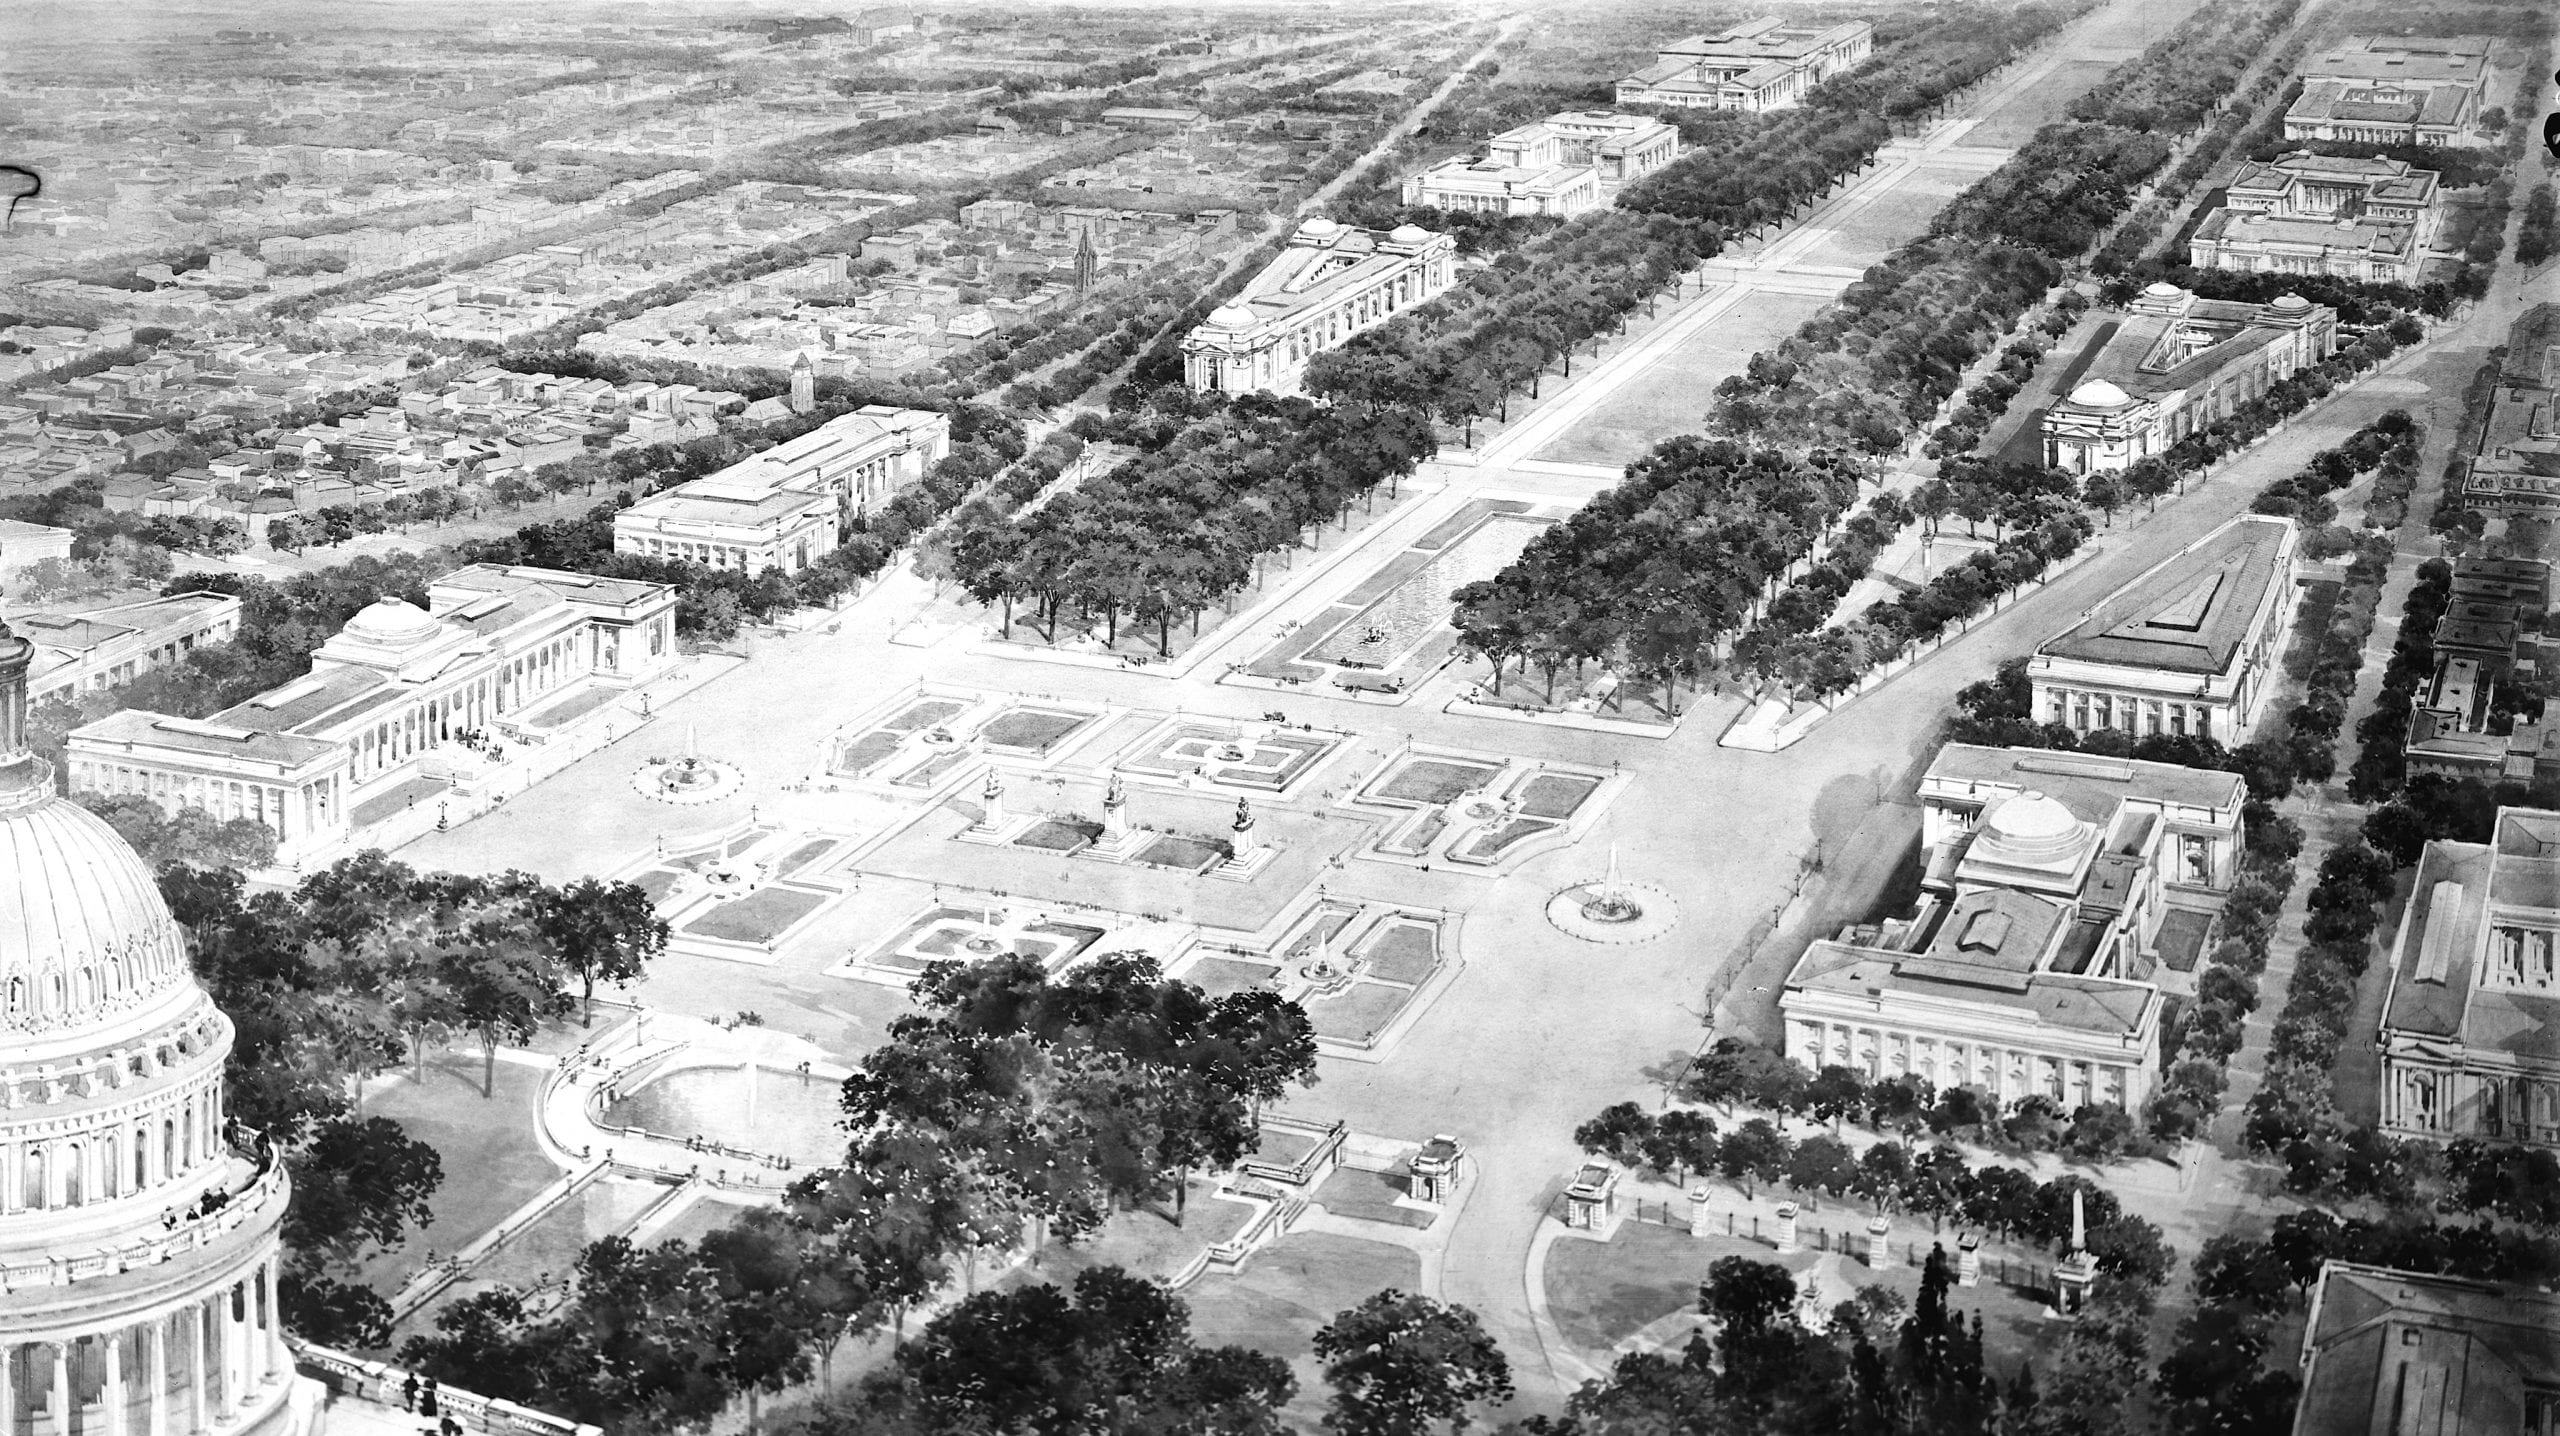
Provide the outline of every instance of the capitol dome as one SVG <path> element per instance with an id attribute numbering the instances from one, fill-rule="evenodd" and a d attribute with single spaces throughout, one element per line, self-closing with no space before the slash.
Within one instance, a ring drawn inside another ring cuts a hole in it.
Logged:
<path id="1" fill-rule="evenodd" d="M 17 1055 L 83 1046 L 107 1029 L 136 1023 L 145 1026 L 185 1005 L 191 988 L 181 935 L 142 860 L 107 823 L 79 806 L 35 787 L 0 793 L 0 1046 Z"/>
<path id="2" fill-rule="evenodd" d="M 237 1128 L 226 1110 L 224 1083 L 234 1028 L 192 976 L 180 932 L 140 856 L 103 820 L 54 793 L 51 766 L 26 749 L 27 674 L 34 647 L 0 623 L 0 1293 L 0 1431 L 286 1436 L 309 1428 L 315 1385 L 296 1375 L 280 1315 L 281 1227 L 291 1187 L 279 1152 Z"/>
<path id="3" fill-rule="evenodd" d="M 1243 328 L 1251 325 L 1255 320 L 1251 310 L 1239 305 L 1219 305 L 1208 317 L 1209 324 L 1227 328 Z"/>
<path id="4" fill-rule="evenodd" d="M 2119 408 L 2130 404 L 2134 401 L 2123 389 L 2108 380 L 2092 380 L 2077 387 L 2070 393 L 2068 402 L 2075 405 L 2094 408 Z"/>
<path id="5" fill-rule="evenodd" d="M 402 599 L 386 596 L 375 601 L 348 621 L 341 631 L 342 635 L 378 644 L 397 646 L 413 642 L 437 632 L 441 626 L 438 620 L 424 610 Z"/>

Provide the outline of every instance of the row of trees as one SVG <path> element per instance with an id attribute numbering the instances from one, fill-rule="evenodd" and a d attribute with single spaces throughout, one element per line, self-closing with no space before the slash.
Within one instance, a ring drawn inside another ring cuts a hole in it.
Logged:
<path id="1" fill-rule="evenodd" d="M 1350 504 L 1372 502 L 1379 487 L 1392 487 L 1437 448 L 1427 418 L 1409 409 L 1344 399 L 1331 404 L 1249 394 L 1164 437 L 1164 443 L 1029 510 L 1008 516 L 985 504 L 963 510 L 950 533 L 951 573 L 973 599 L 1002 609 L 1007 630 L 1023 602 L 1051 642 L 1066 612 L 1103 623 L 1105 644 L 1116 643 L 1124 617 L 1153 628 L 1159 653 L 1170 652 L 1170 630 L 1257 581 L 1266 556 L 1304 544 L 1308 530 L 1346 516 Z"/>
<path id="2" fill-rule="evenodd" d="M 2220 6 L 2194 15 L 2131 62 L 2115 67 L 2100 83 L 2074 100 L 2065 111 L 2072 120 L 2143 132 L 2188 130 L 2231 103 L 2238 79 L 2300 8 L 2300 0 L 2260 0 L 2253 4 Z"/>
<path id="3" fill-rule="evenodd" d="M 382 1299 L 354 1278 L 365 1259 L 428 1221 L 428 1202 L 444 1177 L 437 1153 L 389 1119 L 361 1114 L 362 1084 L 460 1036 L 484 1047 L 484 1090 L 494 1092 L 494 1051 L 590 1004 L 597 984 L 629 982 L 665 947 L 666 931 L 646 893 L 629 884 L 587 880 L 556 887 L 514 871 L 489 878 L 422 872 L 368 852 L 309 876 L 290 892 L 248 892 L 237 870 L 170 861 L 158 869 L 159 887 L 187 934 L 196 977 L 235 1024 L 225 1088 L 233 1118 L 282 1152 L 294 1182 L 284 1230 L 288 1259 L 281 1290 L 287 1322 L 309 1339 L 367 1346 L 386 1338 L 390 1314 Z M 162 853 L 211 860 L 256 856 L 203 844 L 234 834 L 193 832 L 183 817 L 157 835 Z M 122 830 L 139 828 L 144 816 L 116 804 L 105 815 Z"/>
<path id="4" fill-rule="evenodd" d="M 1506 663 L 1515 657 L 1553 677 L 1562 666 L 1601 661 L 1639 682 L 1673 692 L 1680 681 L 1696 682 L 1712 667 L 1715 646 L 1745 622 L 1755 604 L 1769 597 L 1778 576 L 1807 551 L 1854 499 L 1864 470 L 1856 459 L 1821 450 L 1799 460 L 1729 440 L 1669 439 L 1627 468 L 1627 477 L 1565 521 L 1536 535 L 1516 562 L 1491 579 L 1471 583 L 1453 593 L 1459 643 L 1491 663 L 1497 693 Z"/>
<path id="5" fill-rule="evenodd" d="M 2138 1280 L 2104 1274 L 2040 1373 L 2023 1362 L 2004 1382 L 1985 1364 L 1981 1317 L 1956 1312 L 1954 1266 L 1942 1247 L 1934 1247 L 1922 1266 L 1919 1291 L 1906 1317 L 1898 1294 L 1871 1286 L 1827 1313 L 1807 1310 L 1792 1275 L 1783 1267 L 1742 1257 L 1718 1258 L 1701 1288 L 1700 1310 L 1712 1324 L 1677 1352 L 1638 1352 L 1621 1357 L 1607 1378 L 1587 1383 L 1571 1398 L 1564 1420 L 1535 1419 L 1514 1429 L 1522 1436 L 1595 1436 L 1664 1431 L 1764 1436 L 2056 1436 L 2127 1431 L 2127 1397 L 2141 1377 L 2152 1288 Z"/>
<path id="6" fill-rule="evenodd" d="M 916 982 L 916 1010 L 900 1018 L 843 1089 L 848 1148 L 841 1164 L 803 1177 L 780 1210 L 751 1217 L 698 1245 L 599 1243 L 586 1250 L 569 1292 L 548 1308 L 511 1287 L 482 1292 L 440 1312 L 436 1334 L 411 1340 L 401 1359 L 426 1374 L 621 1430 L 660 1430 L 809 1378 L 841 1336 L 889 1327 L 986 1254 L 1092 1232 L 1117 1208 L 1173 1198 L 1178 1221 L 1190 1170 L 1228 1166 L 1258 1145 L 1255 1110 L 1314 1078 L 1315 1042 L 1303 1010 L 1264 991 L 1208 999 L 1195 986 L 1162 978 L 1149 958 L 1116 953 L 1052 980 L 1033 959 L 934 964 Z M 1211 1385 L 1241 1401 L 1273 1390 L 1267 1367 L 1220 1361 Z"/>

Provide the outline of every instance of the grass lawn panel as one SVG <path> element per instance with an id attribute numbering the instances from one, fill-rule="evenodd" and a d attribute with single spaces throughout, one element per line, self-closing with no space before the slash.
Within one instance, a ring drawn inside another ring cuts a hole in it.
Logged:
<path id="1" fill-rule="evenodd" d="M 709 938 L 754 943 L 770 942 L 827 901 L 826 895 L 788 887 L 768 886 L 744 897 L 722 904 L 684 927 L 688 934 Z"/>
<path id="2" fill-rule="evenodd" d="M 1425 851 L 1450 825 L 1446 815 L 1437 809 L 1427 809 L 1405 829 L 1400 836 L 1379 845 L 1381 851 L 1403 855 L 1417 855 Z"/>
<path id="3" fill-rule="evenodd" d="M 1236 1235 L 1252 1218 L 1256 1209 L 1246 1204 L 1215 1199 L 1213 1182 L 1197 1178 L 1189 1184 L 1187 1209 L 1176 1226 L 1171 1198 L 1141 1209 L 1114 1213 L 1100 1228 L 1071 1240 L 1053 1240 L 1040 1251 L 1038 1264 L 1009 1273 L 999 1285 L 1004 1288 L 1047 1281 L 1067 1286 L 1081 1270 L 1114 1265 L 1141 1277 L 1168 1277 L 1179 1271 L 1198 1252 Z"/>
<path id="4" fill-rule="evenodd" d="M 1088 715 L 1024 709 L 1005 713 L 988 724 L 980 734 L 989 744 L 1044 752 L 1058 741 L 1091 721 Z"/>
<path id="5" fill-rule="evenodd" d="M 776 877 L 787 877 L 812 863 L 834 846 L 833 840 L 821 840 L 802 845 L 786 857 L 776 866 Z"/>
<path id="6" fill-rule="evenodd" d="M 1373 976 L 1391 981 L 1418 984 L 1437 966 L 1437 934 L 1432 928 L 1412 923 L 1396 923 L 1387 928 L 1366 950 L 1367 971 Z"/>
<path id="7" fill-rule="evenodd" d="M 1326 1233 L 1302 1233 L 1285 1237 L 1273 1247 L 1256 1254 L 1240 1273 L 1212 1273 L 1181 1292 L 1192 1308 L 1194 1338 L 1203 1348 L 1236 1343 L 1290 1360 L 1311 1356 L 1313 1334 L 1340 1313 L 1384 1289 L 1415 1290 L 1420 1276 L 1418 1256 L 1404 1248 Z"/>
<path id="8" fill-rule="evenodd" d="M 1357 980 L 1341 994 L 1308 1002 L 1307 1009 L 1317 1035 L 1356 1044 L 1373 1040 L 1414 995 L 1410 989 Z"/>
<path id="9" fill-rule="evenodd" d="M 1561 1239 L 1553 1244 L 1546 1258 L 1545 1280 L 1551 1310 L 1566 1339 L 1586 1352 L 1605 1352 L 1650 1323 L 1675 1312 L 1695 1308 L 1710 1259 L 1706 1243 L 1689 1236 L 1685 1230 L 1627 1220 L 1608 1243 Z"/>
<path id="10" fill-rule="evenodd" d="M 1529 817 L 1560 820 L 1570 818 L 1600 785 L 1597 778 L 1577 774 L 1541 773 L 1533 776 L 1517 790 L 1523 813 Z"/>
<path id="11" fill-rule="evenodd" d="M 1407 1194 L 1403 1175 L 1340 1167 L 1318 1186 L 1312 1200 L 1334 1215 L 1386 1223 L 1418 1229 L 1430 1226 L 1437 1218 L 1432 1212 L 1396 1205 L 1396 1199 Z"/>
<path id="12" fill-rule="evenodd" d="M 1063 946 L 1054 951 L 1053 963 L 1061 963 L 1072 959 L 1099 941 L 1104 934 L 1104 929 L 1082 925 L 1054 922 L 1039 922 L 1031 925 L 1026 931 L 1062 939 Z"/>
<path id="13" fill-rule="evenodd" d="M 1376 791 L 1375 795 L 1388 800 L 1433 805 L 1450 802 L 1462 794 L 1482 787 L 1501 770 L 1497 765 L 1431 758 L 1416 758 L 1408 763 Z"/>
<path id="14" fill-rule="evenodd" d="M 929 786 L 952 767 L 968 759 L 969 755 L 965 749 L 954 748 L 914 767 L 893 780 L 898 785 L 923 788 Z"/>
<path id="15" fill-rule="evenodd" d="M 375 1255 L 364 1263 L 364 1279 L 380 1291 L 390 1291 L 430 1248 L 446 1254 L 458 1251 L 505 1219 L 562 1173 L 543 1153 L 535 1134 L 534 1103 L 547 1071 L 503 1062 L 495 1067 L 495 1097 L 482 1097 L 483 1061 L 477 1051 L 457 1050 L 429 1058 L 422 1081 L 412 1081 L 408 1067 L 384 1087 L 367 1091 L 360 1116 L 394 1118 L 408 1135 L 437 1149 L 446 1176 L 429 1202 L 430 1222 L 424 1230 L 413 1230 L 403 1249 Z"/>
<path id="16" fill-rule="evenodd" d="M 1100 825 L 1051 819 L 1044 820 L 1014 840 L 1014 845 L 1063 853 L 1076 851 L 1090 844 L 1103 830 Z"/>
<path id="17" fill-rule="evenodd" d="M 659 1229 L 651 1239 L 654 1244 L 680 1240 L 695 1245 L 711 1233 L 728 1227 L 736 1222 L 745 1208 L 714 1200 L 698 1198 Z"/>
<path id="18" fill-rule="evenodd" d="M 1522 840 L 1538 833 L 1553 830 L 1558 824 L 1542 820 L 1522 817 L 1508 820 L 1498 827 L 1470 841 L 1464 856 L 1481 859 L 1494 858 Z"/>
<path id="19" fill-rule="evenodd" d="M 663 900 L 672 888 L 679 875 L 665 868 L 651 868 L 630 881 L 644 891 L 653 903 Z"/>
<path id="20" fill-rule="evenodd" d="M 910 705 L 880 725 L 881 729 L 901 735 L 940 723 L 962 711 L 967 705 L 956 701 L 938 700 L 927 700 Z"/>
<path id="21" fill-rule="evenodd" d="M 860 776 L 895 751 L 902 741 L 902 735 L 885 729 L 868 732 L 849 742 L 839 744 L 829 767 L 830 772 L 847 776 Z"/>
<path id="22" fill-rule="evenodd" d="M 1171 835 L 1164 835 L 1157 838 L 1139 853 L 1136 861 L 1146 865 L 1197 872 L 1225 859 L 1228 854 L 1204 841 Z"/>
<path id="23" fill-rule="evenodd" d="M 1183 971 L 1180 978 L 1201 988 L 1207 996 L 1214 998 L 1257 987 L 1278 973 L 1277 966 L 1225 957 L 1208 957 L 1195 962 Z"/>

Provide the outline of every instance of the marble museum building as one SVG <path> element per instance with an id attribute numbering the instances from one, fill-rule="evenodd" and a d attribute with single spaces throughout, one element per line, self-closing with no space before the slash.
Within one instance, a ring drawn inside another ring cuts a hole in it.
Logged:
<path id="1" fill-rule="evenodd" d="M 919 479 L 950 451 L 949 417 L 939 412 L 868 405 L 705 477 L 642 500 L 614 516 L 615 552 L 759 574 L 768 568 L 798 574 L 839 545 L 845 525 Z"/>
<path id="2" fill-rule="evenodd" d="M 2197 267 L 2242 271 L 2330 275 L 2359 280 L 2415 284 L 2436 231 L 2442 200 L 2439 174 L 2388 159 L 2327 156 L 2298 151 L 2267 162 L 2245 162 L 2226 188 L 2225 204 L 2207 215 L 2190 240 L 2190 262 Z"/>
<path id="3" fill-rule="evenodd" d="M 2140 1109 L 2156 1079 L 2164 996 L 2155 976 L 2163 967 L 2190 972 L 2240 864 L 2245 785 L 2235 774 L 2075 753 L 1948 744 L 1921 782 L 1923 867 L 1921 898 L 1910 916 L 1851 929 L 1808 948 L 1780 994 L 1785 1054 L 1810 1069 L 1843 1064 L 1874 1080 L 1915 1073 L 1940 1088 L 1974 1084 L 2005 1102 L 2043 1093 L 2067 1113 L 2086 1103 Z"/>
<path id="4" fill-rule="evenodd" d="M 1873 51 L 1873 24 L 1863 20 L 1822 27 L 1791 26 L 1779 17 L 1763 17 L 1727 30 L 1690 37 L 1658 50 L 1656 64 L 1615 82 L 1617 104 L 1722 109 L 1756 112 L 1793 107 L 1814 86 L 1863 62 Z"/>
<path id="5" fill-rule="evenodd" d="M 359 613 L 314 652 L 311 673 L 200 721 L 130 709 L 75 729 L 68 739 L 72 791 L 148 797 L 166 809 L 197 808 L 219 819 L 252 819 L 276 832 L 279 864 L 322 860 L 352 837 L 369 800 L 419 778 L 463 779 L 483 769 L 491 741 L 529 724 L 537 729 L 662 672 L 676 662 L 673 587 L 548 570 L 483 564 L 461 568 L 427 585 L 428 607 L 385 596 Z"/>
<path id="6" fill-rule="evenodd" d="M 2299 370 L 2328 357 L 2337 347 L 2336 311 L 2288 293 L 2266 304 L 2203 299 L 2165 281 L 2152 284 L 2128 306 L 2128 313 L 2064 401 L 2052 405 L 2041 420 L 2045 463 L 2077 474 L 2127 469 L 2232 414 Z"/>
<path id="7" fill-rule="evenodd" d="M 0 1311 L 0 1431 L 12 1436 L 194 1436 L 286 1436 L 309 1429 L 318 1383 L 297 1376 L 279 1315 L 280 1238 L 289 1182 L 278 1155 L 228 1120 L 223 1075 L 234 1029 L 193 978 L 183 936 L 140 858 L 106 823 L 53 792 L 51 766 L 25 750 L 26 678 L 33 646 L 0 625 L 0 1004 Z"/>
<path id="8" fill-rule="evenodd" d="M 1410 308 L 1435 298 L 1455 284 L 1455 238 L 1407 224 L 1385 233 L 1352 227 L 1321 217 L 1305 219 L 1278 255 L 1230 301 L 1216 309 L 1182 341 L 1188 386 L 1200 392 L 1297 394 L 1308 360 Z"/>
<path id="9" fill-rule="evenodd" d="M 1661 121 L 1603 111 L 1563 113 L 1495 135 L 1482 158 L 1456 157 L 1437 164 L 1405 180 L 1401 199 L 1408 205 L 1504 216 L 1549 215 L 1569 217 L 1603 205 L 1619 187 L 1669 163 L 1678 153 L 1678 131 Z"/>
<path id="10" fill-rule="evenodd" d="M 2083 733 L 2114 728 L 2132 737 L 2191 736 L 2234 745 L 2244 740 L 2280 683 L 2279 663 L 2302 593 L 2296 570 L 2298 530 L 2290 518 L 2245 513 L 2210 532 L 2102 600 L 2065 631 L 2037 646 L 2028 662 L 2032 717 Z"/>
<path id="11" fill-rule="evenodd" d="M 2511 807 L 2498 813 L 2489 843 L 2432 840 L 2425 848 L 2391 950 L 2391 972 L 2376 1040 L 2381 1058 L 2380 1127 L 2395 1136 L 2466 1138 L 2560 1148 L 2560 972 L 2560 813 Z"/>

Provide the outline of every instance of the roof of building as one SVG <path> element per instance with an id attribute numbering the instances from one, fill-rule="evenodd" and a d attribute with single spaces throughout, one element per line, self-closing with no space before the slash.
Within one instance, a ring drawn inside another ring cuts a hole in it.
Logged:
<path id="1" fill-rule="evenodd" d="M 2241 514 L 2103 600 L 2069 630 L 2039 646 L 2038 655 L 2177 673 L 2216 676 L 2231 671 L 2271 588 L 2292 581 L 2288 559 L 2292 547 L 2293 523 L 2283 517 Z"/>
<path id="2" fill-rule="evenodd" d="M 1395 234 L 1349 227 L 1319 216 L 1304 221 L 1291 241 L 1220 312 L 1240 310 L 1252 316 L 1252 323 L 1285 322 L 1303 312 L 1322 309 L 1344 294 L 1360 290 L 1410 263 L 1425 245 L 1446 241 L 1443 235 L 1426 231 L 1427 238 L 1419 243 L 1397 239 Z M 1221 327 L 1240 327 L 1213 314 L 1210 322 Z"/>
<path id="3" fill-rule="evenodd" d="M 2157 989 L 2144 985 L 2046 972 L 2019 975 L 1991 965 L 1937 961 L 1900 952 L 1827 940 L 1813 943 L 1787 980 L 1788 987 L 1833 992 L 1869 999 L 1895 994 L 1914 998 L 1982 1004 L 2004 1009 L 2011 1018 L 2112 1037 L 2129 1036 L 2143 1030 L 2162 1001 Z"/>
<path id="4" fill-rule="evenodd" d="M 2440 187 L 2441 175 L 2436 171 L 2415 168 L 2404 162 L 2380 158 L 2320 155 L 2306 150 L 2287 153 L 2270 161 L 2245 161 L 2227 186 L 2232 192 L 2280 194 L 2303 182 L 2360 185 L 2372 198 L 2401 203 L 2423 203 L 2432 197 Z"/>
<path id="5" fill-rule="evenodd" d="M 1854 38 L 1860 31 L 1873 31 L 1870 22 L 1854 21 L 1828 27 L 1790 26 L 1780 17 L 1764 17 L 1720 31 L 1687 37 L 1659 49 L 1662 58 L 1688 57 L 1692 63 L 1700 59 L 1730 63 L 1744 60 L 1765 61 L 1800 61 L 1830 46 Z"/>
<path id="6" fill-rule="evenodd" d="M 2485 944 L 2481 930 L 2490 906 L 2560 913 L 2560 814 L 2509 808 L 2500 812 L 2491 844 L 2430 841 L 2422 855 L 2409 906 L 2394 946 L 2392 982 L 2382 1024 L 2385 1031 L 2457 1042 L 2477 1049 L 2560 1054 L 2560 998 L 2479 985 L 2475 963 Z"/>
<path id="7" fill-rule="evenodd" d="M 2195 238 L 2227 244 L 2283 246 L 2324 252 L 2345 251 L 2360 255 L 2396 260 L 2410 257 L 2416 236 L 2410 224 L 2367 219 L 2337 220 L 2263 213 L 2219 207 L 2198 227 Z"/>
<path id="8" fill-rule="evenodd" d="M 218 593 L 197 592 L 161 596 L 79 613 L 55 614 L 20 614 L 10 620 L 19 633 L 42 646 L 83 652 L 125 636 L 164 626 L 191 625 L 220 610 L 239 608 L 238 598 Z"/>
<path id="9" fill-rule="evenodd" d="M 2244 780 L 2237 774 L 2157 762 L 2046 750 L 1950 743 L 1943 746 L 1925 774 L 1924 785 L 1992 785 L 1985 797 L 2029 787 L 2065 805 L 2081 822 L 2109 823 L 2127 797 L 2197 809 L 2236 812 L 2246 796 Z"/>
<path id="10" fill-rule="evenodd" d="M 2489 42 L 2479 37 L 2426 38 L 2361 35 L 2347 37 L 2342 44 L 2313 53 L 2296 63 L 2295 72 L 2306 79 L 2392 80 L 2408 82 L 2452 82 L 2477 84 L 2485 78 Z"/>
<path id="11" fill-rule="evenodd" d="M 2403 84 L 2335 79 L 2312 80 L 2287 112 L 2286 120 L 2298 122 L 2336 121 L 2443 126 L 2455 125 L 2470 96 L 2469 88 L 2456 84 Z"/>
<path id="12" fill-rule="evenodd" d="M 2333 1261 L 2323 1266 L 2303 1344 L 2310 1370 L 2297 1405 L 2296 1436 L 2369 1436 L 2387 1411 L 2394 1436 L 2447 1436 L 2523 1429 L 2528 1388 L 2547 1393 L 2560 1378 L 2560 1294 Z"/>

